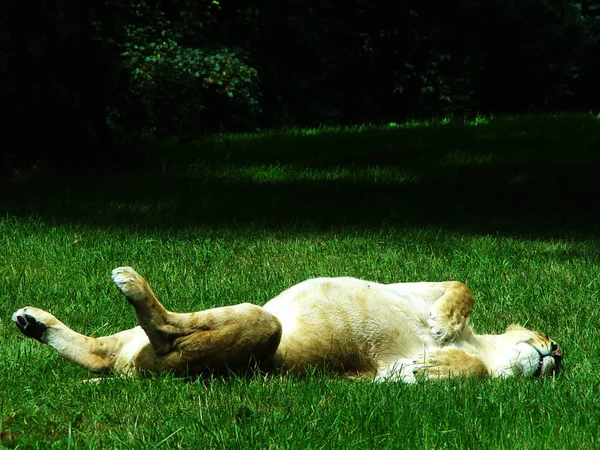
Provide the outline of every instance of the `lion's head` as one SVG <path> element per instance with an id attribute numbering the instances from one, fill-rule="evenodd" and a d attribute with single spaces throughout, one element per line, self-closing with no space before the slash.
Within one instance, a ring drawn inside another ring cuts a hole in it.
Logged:
<path id="1" fill-rule="evenodd" d="M 556 374 L 560 368 L 562 360 L 562 352 L 558 344 L 543 333 L 527 329 L 519 325 L 510 325 L 505 332 L 495 338 L 493 355 L 491 357 L 494 370 L 498 376 L 516 376 L 533 377 Z"/>

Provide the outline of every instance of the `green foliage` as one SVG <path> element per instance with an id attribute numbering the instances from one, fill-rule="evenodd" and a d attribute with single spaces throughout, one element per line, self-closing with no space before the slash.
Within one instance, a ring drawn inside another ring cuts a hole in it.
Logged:
<path id="1" fill-rule="evenodd" d="M 127 90 L 122 92 L 113 105 L 108 119 L 112 127 L 122 135 L 131 136 L 131 131 L 138 131 L 141 138 L 168 133 L 187 133 L 202 129 L 206 130 L 222 124 L 232 124 L 240 117 L 251 121 L 259 111 L 257 98 L 258 94 L 256 70 L 245 63 L 240 51 L 207 43 L 202 46 L 187 46 L 184 41 L 195 41 L 197 32 L 190 25 L 194 19 L 189 12 L 183 11 L 175 20 L 169 20 L 165 12 L 152 8 L 145 4 L 133 4 L 135 11 L 128 10 L 130 19 L 121 23 L 120 64 L 127 77 Z M 202 23 L 195 23 L 200 28 Z"/>

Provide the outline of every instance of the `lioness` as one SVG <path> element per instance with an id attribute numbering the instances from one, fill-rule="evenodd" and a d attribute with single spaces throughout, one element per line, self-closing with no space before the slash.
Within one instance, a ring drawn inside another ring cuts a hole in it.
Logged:
<path id="1" fill-rule="evenodd" d="M 563 356 L 560 347 L 546 335 L 513 324 L 501 335 L 477 335 L 468 324 L 473 307 L 473 295 L 469 288 L 457 281 L 381 284 L 347 277 L 310 279 L 291 287 L 261 307 L 247 303 L 182 314 L 167 311 L 155 296 L 145 279 L 129 266 L 113 269 L 112 278 L 117 287 L 135 309 L 139 326 L 110 336 L 92 338 L 73 331 L 48 312 L 32 307 L 23 308 L 14 313 L 13 320 L 23 334 L 51 346 L 63 357 L 91 371 L 113 371 L 129 375 L 147 371 L 157 373 L 167 370 L 184 375 L 192 375 L 207 371 L 223 371 L 257 366 L 263 370 L 280 369 L 302 373 L 313 368 L 325 368 L 336 373 L 378 380 L 398 380 L 413 382 L 419 379 L 442 379 L 451 377 L 488 375 L 494 377 L 551 375 L 558 371 Z"/>

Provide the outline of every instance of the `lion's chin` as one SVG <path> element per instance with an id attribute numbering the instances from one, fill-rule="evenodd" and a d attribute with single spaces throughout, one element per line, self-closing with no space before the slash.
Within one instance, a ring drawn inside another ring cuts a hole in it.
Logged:
<path id="1" fill-rule="evenodd" d="M 538 370 L 538 376 L 554 376 L 559 372 L 561 364 L 561 357 L 553 355 L 547 355 L 540 360 L 540 366 Z"/>
<path id="2" fill-rule="evenodd" d="M 552 375 L 557 371 L 557 364 L 552 355 L 548 355 L 541 358 L 537 369 L 533 375 L 535 377 L 543 376 Z"/>
<path id="3" fill-rule="evenodd" d="M 554 344 L 552 346 L 551 353 L 547 355 L 540 354 L 540 359 L 539 366 L 534 376 L 543 376 L 548 375 L 553 376 L 559 371 L 562 359 L 562 350 L 558 345 Z"/>
<path id="4" fill-rule="evenodd" d="M 562 354 L 559 347 L 558 350 L 555 354 L 554 350 L 550 355 L 542 355 L 540 352 L 540 361 L 537 369 L 533 375 L 534 377 L 547 376 L 553 376 L 557 374 L 560 368 L 560 364 L 562 359 Z"/>

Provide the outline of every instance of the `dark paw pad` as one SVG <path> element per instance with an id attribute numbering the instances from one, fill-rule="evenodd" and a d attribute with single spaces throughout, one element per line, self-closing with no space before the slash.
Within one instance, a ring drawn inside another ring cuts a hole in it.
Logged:
<path id="1" fill-rule="evenodd" d="M 40 341 L 44 333 L 48 329 L 44 323 L 40 322 L 34 317 L 28 314 L 20 315 L 15 317 L 15 323 L 18 329 L 26 336 Z"/>

